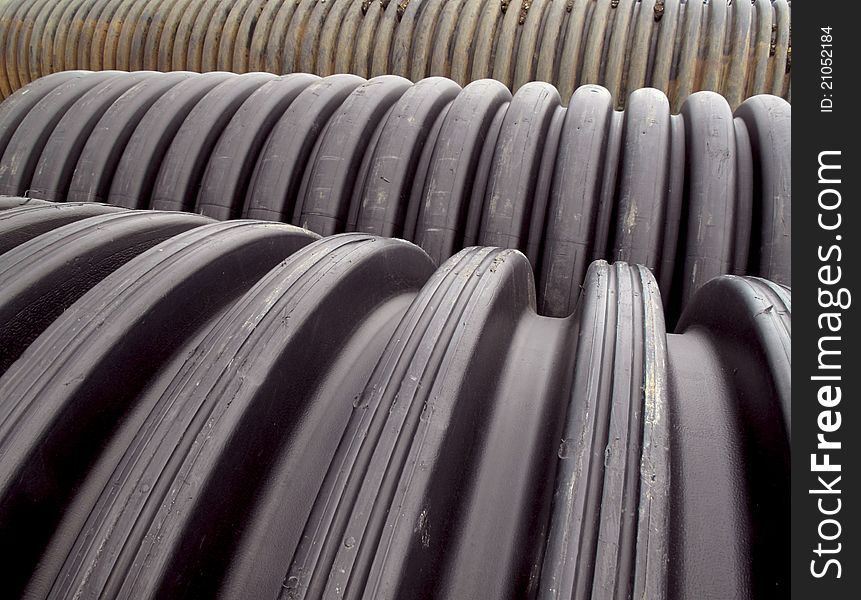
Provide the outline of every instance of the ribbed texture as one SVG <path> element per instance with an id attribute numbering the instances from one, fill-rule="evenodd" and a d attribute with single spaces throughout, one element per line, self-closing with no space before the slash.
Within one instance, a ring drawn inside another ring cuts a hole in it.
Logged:
<path id="1" fill-rule="evenodd" d="M 665 331 L 658 282 L 647 268 L 597 261 L 590 266 L 575 316 L 563 319 L 537 316 L 531 268 L 517 250 L 473 247 L 460 251 L 435 271 L 429 256 L 411 243 L 355 232 L 322 238 L 288 225 L 251 221 L 216 222 L 183 213 L 124 211 L 57 225 L 0 256 L 0 281 L 29 267 L 28 301 L 46 308 L 42 321 L 27 321 L 30 338 L 0 380 L 0 539 L 17 549 L 8 555 L 7 593 L 56 598 L 87 597 L 423 598 L 526 597 L 580 599 L 721 597 L 786 586 L 784 513 L 774 508 L 789 481 L 790 293 L 786 288 L 754 278 L 727 276 L 712 280 L 694 297 L 677 336 Z M 32 212 L 53 206 L 4 209 L 3 220 L 33 222 Z M 723 516 L 734 509 L 756 513 L 756 531 L 742 517 L 727 527 Z M 723 568 L 729 556 L 762 556 L 739 571 Z M 15 312 L 0 310 L 0 333 L 21 325 Z M 720 438 L 720 444 L 678 450 L 702 436 Z M 725 501 L 715 506 L 709 492 L 717 482 Z M 709 470 L 688 472 L 705 457 L 711 461 Z M 751 477 L 765 477 L 770 485 L 749 488 Z M 701 419 L 719 405 L 735 409 Z M 710 565 L 712 577 L 697 576 L 702 564 Z"/>
<path id="2" fill-rule="evenodd" d="M 558 86 L 564 101 L 583 83 L 607 86 L 618 108 L 635 89 L 650 85 L 668 94 L 675 113 L 689 94 L 706 89 L 726 95 L 733 109 L 750 95 L 769 93 L 789 99 L 791 72 L 790 3 L 784 0 L 686 2 L 679 0 L 175 0 L 9 0 L 0 11 L 0 89 L 4 97 L 41 76 L 69 69 L 174 70 L 291 73 L 352 73 L 365 77 L 393 73 L 416 81 L 429 76 L 448 76 L 462 85 L 491 76 L 515 91 L 528 81 L 545 81 Z"/>
<path id="3" fill-rule="evenodd" d="M 527 83 L 513 95 L 499 82 L 481 79 L 462 88 L 447 78 L 429 78 L 414 84 L 394 75 L 379 77 L 247 74 L 73 73 L 52 75 L 11 96 L 0 107 L 0 193 L 40 199 L 105 202 L 126 207 L 195 211 L 217 219 L 244 217 L 289 222 L 323 235 L 352 231 L 405 238 L 424 248 L 438 265 L 462 248 L 476 243 L 525 251 L 535 271 L 540 314 L 560 316 L 572 313 L 588 264 L 595 259 L 622 260 L 652 268 L 673 317 L 702 284 L 718 274 L 752 274 L 791 284 L 790 104 L 775 96 L 756 96 L 732 112 L 726 100 L 714 92 L 696 92 L 674 116 L 666 95 L 647 87 L 631 94 L 625 111 L 615 111 L 608 90 L 597 86 L 579 87 L 565 108 L 556 89 L 545 83 Z"/>

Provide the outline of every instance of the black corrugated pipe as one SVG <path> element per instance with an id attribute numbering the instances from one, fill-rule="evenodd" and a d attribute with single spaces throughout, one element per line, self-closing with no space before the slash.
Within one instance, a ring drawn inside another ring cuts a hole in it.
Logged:
<path id="1" fill-rule="evenodd" d="M 436 268 L 427 253 L 407 242 L 357 232 L 321 238 L 289 225 L 251 220 L 218 222 L 192 214 L 118 210 L 95 204 L 51 204 L 0 199 L 0 239 L 15 241 L 0 257 L 0 336 L 17 344 L 0 346 L 5 371 L 0 378 L 0 541 L 7 566 L 4 590 L 33 597 L 169 597 L 360 598 L 688 598 L 761 596 L 787 589 L 791 292 L 759 278 L 724 276 L 708 282 L 692 297 L 674 335 L 665 330 L 658 281 L 647 268 L 597 261 L 590 266 L 576 312 L 565 319 L 538 316 L 532 270 L 524 254 L 510 249 L 467 247 Z"/>
<path id="2" fill-rule="evenodd" d="M 539 313 L 562 317 L 572 312 L 588 265 L 597 258 L 647 265 L 656 274 L 672 322 L 700 285 L 720 274 L 753 274 L 787 285 L 791 284 L 790 104 L 774 96 L 754 96 L 733 111 L 716 92 L 691 94 L 678 115 L 671 114 L 668 98 L 655 89 L 641 89 L 630 95 L 625 112 L 614 110 L 609 91 L 594 85 L 578 88 L 566 109 L 550 84 L 527 83 L 513 95 L 498 81 L 480 80 L 461 88 L 451 80 L 433 77 L 414 84 L 393 75 L 366 80 L 349 74 L 320 78 L 304 73 L 278 77 L 268 74 L 67 72 L 40 79 L 0 104 L 0 193 L 60 201 L 103 201 L 120 206 L 194 211 L 220 219 L 244 217 L 290 222 L 324 235 L 352 231 L 405 238 L 419 244 L 439 265 L 460 249 L 477 244 L 520 249 L 530 258 L 537 282 Z"/>

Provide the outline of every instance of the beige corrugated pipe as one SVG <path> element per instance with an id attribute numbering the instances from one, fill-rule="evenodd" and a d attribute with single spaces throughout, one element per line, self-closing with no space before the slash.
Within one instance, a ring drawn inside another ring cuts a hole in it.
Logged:
<path id="1" fill-rule="evenodd" d="M 648 86 L 668 93 L 674 113 L 689 94 L 703 89 L 725 94 L 733 109 L 749 96 L 764 93 L 790 98 L 791 38 L 789 0 L 712 0 L 708 2 L 670 0 L 378 0 L 9 0 L 0 10 L 0 91 L 4 97 L 42 75 L 69 69 L 171 70 L 334 74 L 343 71 L 366 77 L 389 73 L 417 80 L 432 75 L 449 77 L 461 84 L 492 76 L 513 90 L 532 80 L 551 82 L 566 99 L 582 84 L 593 83 L 608 87 L 619 109 L 633 90 Z"/>

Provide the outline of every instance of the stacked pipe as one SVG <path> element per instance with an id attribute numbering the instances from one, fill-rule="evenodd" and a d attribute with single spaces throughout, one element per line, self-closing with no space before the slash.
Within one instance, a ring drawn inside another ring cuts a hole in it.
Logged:
<path id="1" fill-rule="evenodd" d="M 563 316 L 573 311 L 588 264 L 599 257 L 642 264 L 652 269 L 673 312 L 704 283 L 716 275 L 749 273 L 790 285 L 790 104 L 774 96 L 751 97 L 733 113 L 724 98 L 708 91 L 690 95 L 679 115 L 671 115 L 668 99 L 657 90 L 643 89 L 632 94 L 624 112 L 613 111 L 610 93 L 596 85 L 578 88 L 566 109 L 550 84 L 528 83 L 513 95 L 495 80 L 476 81 L 463 88 L 444 78 L 429 78 L 414 84 L 393 75 L 366 80 L 350 75 L 331 76 L 209 73 L 66 72 L 43 78 L 11 96 L 0 108 L 0 193 L 57 201 L 105 201 L 116 206 L 194 211 L 220 219 L 242 217 L 291 222 L 323 235 L 354 231 L 414 240 L 440 265 L 460 249 L 474 244 L 521 249 L 535 266 L 540 314 Z"/>
<path id="2" fill-rule="evenodd" d="M 788 289 L 757 278 L 722 276 L 703 286 L 689 304 L 674 335 L 665 330 L 658 282 L 646 268 L 596 262 L 589 268 L 576 314 L 564 319 L 537 316 L 530 265 L 519 251 L 468 247 L 436 269 L 427 254 L 408 242 L 353 232 L 324 238 L 289 225 L 251 220 L 219 222 L 189 213 L 129 210 L 97 204 L 59 204 L 0 198 L 0 338 L 0 541 L 5 553 L 4 593 L 34 597 L 245 597 L 644 598 L 769 597 L 788 586 L 789 387 L 791 298 Z"/>
<path id="3" fill-rule="evenodd" d="M 776 0 L 9 0 L 0 4 L 0 294 L 0 548 L 5 560 L 3 595 L 33 598 L 474 598 L 613 599 L 767 598 L 788 595 L 791 366 L 790 1 Z"/>
<path id="4" fill-rule="evenodd" d="M 351 73 L 366 77 L 393 73 L 416 81 L 429 76 L 447 76 L 461 84 L 492 77 L 514 90 L 535 79 L 555 84 L 566 101 L 578 86 L 591 83 L 605 85 L 620 108 L 630 93 L 646 85 L 667 92 L 676 112 L 689 94 L 702 89 L 723 93 L 733 109 L 749 96 L 767 93 L 789 98 L 791 62 L 790 7 L 788 0 L 694 0 L 467 0 L 176 0 L 9 0 L 0 10 L 0 90 L 5 96 L 41 76 L 69 69 L 173 70 L 332 74 Z"/>

